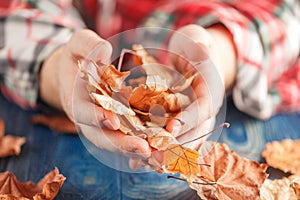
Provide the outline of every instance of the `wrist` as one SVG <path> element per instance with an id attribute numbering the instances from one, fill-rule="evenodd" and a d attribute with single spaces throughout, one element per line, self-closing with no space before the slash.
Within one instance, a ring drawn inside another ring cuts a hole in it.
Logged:
<path id="1" fill-rule="evenodd" d="M 235 82 L 237 72 L 236 53 L 235 47 L 231 33 L 223 26 L 219 25 L 216 25 L 209 28 L 207 28 L 207 30 L 211 35 L 213 38 L 215 42 L 214 46 L 215 50 L 215 57 L 212 58 L 213 63 L 215 64 L 219 71 L 223 79 L 225 88 L 227 92 L 230 92 Z"/>
<path id="2" fill-rule="evenodd" d="M 58 64 L 62 50 L 62 46 L 61 48 L 56 49 L 45 61 L 42 66 L 40 73 L 40 86 L 39 90 L 40 98 L 47 104 L 60 110 L 62 110 L 62 105 L 59 96 L 59 88 L 57 76 L 57 72 Z"/>

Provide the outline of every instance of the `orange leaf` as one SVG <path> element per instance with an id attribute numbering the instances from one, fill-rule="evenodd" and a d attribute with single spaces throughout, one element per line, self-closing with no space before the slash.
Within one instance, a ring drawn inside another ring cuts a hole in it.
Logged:
<path id="1" fill-rule="evenodd" d="M 162 91 L 158 90 L 157 91 L 155 87 L 150 87 L 146 85 L 142 85 L 134 89 L 130 97 L 129 102 L 131 106 L 132 107 L 144 112 L 149 112 L 150 108 L 154 105 L 158 104 L 163 106 L 163 107 L 167 113 L 172 113 L 180 111 L 181 107 L 181 106 L 176 96 L 168 91 Z"/>
<path id="2" fill-rule="evenodd" d="M 60 174 L 56 167 L 52 172 L 48 173 L 44 178 L 40 180 L 38 184 L 36 185 L 31 182 L 22 183 L 18 181 L 14 174 L 9 172 L 0 173 L 0 199 L 8 200 L 13 199 L 13 200 L 17 199 L 20 200 L 24 199 L 45 200 L 51 200 L 55 198 L 65 180 L 64 176 Z"/>
<path id="3" fill-rule="evenodd" d="M 116 92 L 120 90 L 122 86 L 125 79 L 129 76 L 130 72 L 131 71 L 122 72 L 118 71 L 114 66 L 115 65 L 109 65 L 103 70 L 102 68 L 98 67 L 97 66 L 98 72 L 101 78 L 112 90 L 112 91 Z"/>
<path id="4" fill-rule="evenodd" d="M 77 130 L 75 125 L 66 115 L 62 114 L 56 114 L 48 115 L 38 114 L 31 117 L 31 123 L 33 124 L 37 124 L 46 126 L 53 130 L 57 132 L 68 133 L 73 134 L 77 134 Z"/>
<path id="5" fill-rule="evenodd" d="M 205 144 L 211 144 L 211 149 L 201 162 L 211 165 L 209 166 L 200 165 L 200 176 L 195 176 L 188 180 L 190 187 L 196 190 L 201 199 L 222 199 L 226 200 L 237 199 L 258 199 L 260 195 L 260 189 L 267 176 L 266 172 L 267 165 L 258 163 L 254 161 L 239 157 L 236 153 L 230 150 L 225 144 L 217 143 L 207 143 Z"/>
<path id="6" fill-rule="evenodd" d="M 4 137 L 4 123 L 2 119 L 0 119 L 0 157 L 4 157 L 14 155 L 19 155 L 21 150 L 21 146 L 26 142 L 26 139 L 24 137 L 20 137 L 9 135 L 5 135 Z"/>
<path id="7" fill-rule="evenodd" d="M 163 163 L 166 170 L 166 172 L 173 173 L 179 173 L 184 176 L 187 177 L 197 176 L 199 173 L 199 165 L 198 161 L 199 157 L 199 153 L 196 151 L 192 149 L 183 147 L 179 144 L 171 144 L 164 152 L 163 158 L 164 157 Z"/>

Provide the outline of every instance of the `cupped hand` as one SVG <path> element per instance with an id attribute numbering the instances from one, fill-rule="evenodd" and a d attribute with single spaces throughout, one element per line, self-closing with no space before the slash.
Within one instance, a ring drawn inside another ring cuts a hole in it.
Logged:
<path id="1" fill-rule="evenodd" d="M 170 59 L 176 70 L 184 76 L 190 76 L 196 73 L 196 76 L 192 83 L 192 87 L 195 98 L 192 103 L 171 120 L 170 120 L 166 126 L 166 130 L 176 137 L 177 141 L 184 146 L 194 149 L 198 149 L 202 143 L 206 140 L 209 134 L 208 133 L 214 128 L 215 118 L 223 102 L 225 93 L 224 78 L 219 65 L 215 41 L 211 34 L 205 29 L 197 25 L 187 25 L 174 32 L 170 39 L 169 45 Z M 163 161 L 163 152 L 154 151 L 151 156 L 160 163 Z M 145 164 L 138 159 L 132 159 L 130 163 L 132 168 L 136 169 Z"/>
<path id="2" fill-rule="evenodd" d="M 99 106 L 95 105 L 90 98 L 86 87 L 88 83 L 80 77 L 80 72 L 78 68 L 78 62 L 82 62 L 88 57 L 94 61 L 109 64 L 112 51 L 111 43 L 101 38 L 91 30 L 83 30 L 78 32 L 74 33 L 69 42 L 57 49 L 45 62 L 42 68 L 41 75 L 41 88 L 40 90 L 41 96 L 47 103 L 63 110 L 68 116 L 78 127 L 87 138 L 99 148 L 115 152 L 119 152 L 133 156 L 149 157 L 151 153 L 148 143 L 143 139 L 133 136 L 126 135 L 117 130 L 120 126 L 120 122 L 117 116 L 110 111 L 108 111 Z M 93 56 L 90 55 L 93 50 Z"/>
<path id="3" fill-rule="evenodd" d="M 171 60 L 177 70 L 184 75 L 196 74 L 197 75 L 192 84 L 192 87 L 195 94 L 196 98 L 192 103 L 167 124 L 166 129 L 174 135 L 180 143 L 185 144 L 190 148 L 197 149 L 207 138 L 206 134 L 212 130 L 214 126 L 216 116 L 223 102 L 225 93 L 224 79 L 218 60 L 215 40 L 207 30 L 197 25 L 188 25 L 181 28 L 174 33 L 170 39 L 169 48 L 171 55 Z"/>

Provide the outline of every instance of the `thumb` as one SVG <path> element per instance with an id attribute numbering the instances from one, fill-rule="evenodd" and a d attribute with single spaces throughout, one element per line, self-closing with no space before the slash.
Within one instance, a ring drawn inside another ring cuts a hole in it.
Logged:
<path id="1" fill-rule="evenodd" d="M 198 62 L 202 62 L 208 59 L 214 53 L 212 48 L 213 46 L 213 40 L 212 36 L 208 33 L 206 29 L 198 25 L 191 24 L 183 27 L 179 29 L 171 36 L 168 49 L 171 53 L 170 57 L 172 62 L 177 68 L 182 70 L 189 71 L 189 69 L 182 69 L 183 66 L 187 67 L 187 63 L 190 61 L 198 63 Z"/>
<path id="2" fill-rule="evenodd" d="M 80 58 L 87 58 L 91 59 L 95 61 L 100 61 L 103 63 L 108 64 L 110 63 L 110 59 L 112 52 L 112 48 L 111 44 L 107 41 L 103 39 L 96 33 L 90 30 L 86 29 L 75 33 L 67 44 L 67 47 L 73 56 Z"/>

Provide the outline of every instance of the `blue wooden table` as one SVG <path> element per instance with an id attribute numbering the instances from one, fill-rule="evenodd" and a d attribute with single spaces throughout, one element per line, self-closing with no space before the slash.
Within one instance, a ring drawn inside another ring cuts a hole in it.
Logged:
<path id="1" fill-rule="evenodd" d="M 67 178 L 57 197 L 58 200 L 96 199 L 197 199 L 195 192 L 188 188 L 185 182 L 172 179 L 168 179 L 166 175 L 153 172 L 147 173 L 133 173 L 117 171 L 103 164 L 93 157 L 86 149 L 79 137 L 74 135 L 67 135 L 51 131 L 47 128 L 42 126 L 34 126 L 29 123 L 30 118 L 36 111 L 24 111 L 14 104 L 9 102 L 0 94 L 0 117 L 4 119 L 6 126 L 5 132 L 8 134 L 27 137 L 27 142 L 23 147 L 20 155 L 0 159 L 0 171 L 13 171 L 20 181 L 26 181 L 30 180 L 36 182 L 46 174 L 57 166 L 62 174 Z M 266 142 L 288 138 L 296 139 L 300 137 L 300 113 L 275 116 L 268 121 L 261 121 L 250 117 L 237 111 L 230 100 L 227 107 L 226 121 L 231 123 L 230 129 L 224 129 L 218 141 L 223 142 L 227 144 L 240 155 L 259 161 L 261 161 L 261 153 Z"/>

